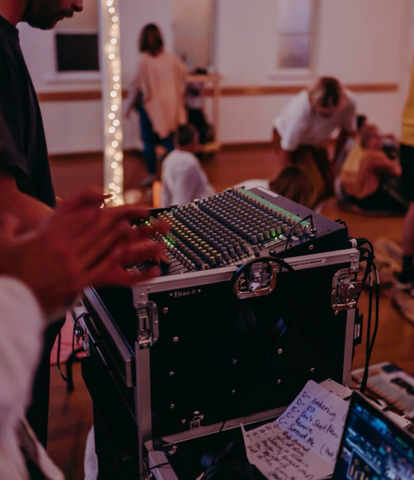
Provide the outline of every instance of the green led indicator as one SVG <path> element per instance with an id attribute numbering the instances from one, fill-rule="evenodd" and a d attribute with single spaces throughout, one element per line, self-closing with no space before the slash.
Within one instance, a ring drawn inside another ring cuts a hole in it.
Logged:
<path id="1" fill-rule="evenodd" d="M 298 216 L 294 215 L 290 212 L 273 204 L 266 200 L 251 192 L 244 190 L 243 189 L 243 193 L 252 198 L 259 201 L 261 203 L 270 207 L 272 210 L 281 214 L 285 214 L 290 216 L 292 220 L 297 220 L 295 221 L 300 222 L 302 219 Z M 304 220 L 301 224 L 301 225 L 306 226 L 310 226 L 309 222 L 305 221 Z"/>

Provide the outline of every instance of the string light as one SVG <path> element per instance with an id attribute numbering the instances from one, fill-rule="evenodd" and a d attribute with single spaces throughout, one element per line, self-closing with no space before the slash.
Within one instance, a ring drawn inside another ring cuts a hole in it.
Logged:
<path id="1" fill-rule="evenodd" d="M 105 191 L 111 195 L 109 202 L 114 205 L 121 205 L 123 201 L 123 183 L 122 120 L 121 116 L 122 108 L 122 97 L 120 51 L 119 0 L 101 0 L 101 20 L 102 84 L 104 117 L 105 160 L 104 158 L 105 168 L 104 175 Z"/>

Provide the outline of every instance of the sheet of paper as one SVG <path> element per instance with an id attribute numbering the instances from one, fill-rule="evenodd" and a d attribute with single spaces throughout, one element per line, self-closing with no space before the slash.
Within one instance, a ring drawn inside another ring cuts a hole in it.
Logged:
<path id="1" fill-rule="evenodd" d="M 309 381 L 304 388 L 284 413 L 275 421 L 249 431 L 242 428 L 246 449 L 247 456 L 250 463 L 256 466 L 266 478 L 274 480 L 318 480 L 332 475 L 334 468 L 349 404 L 313 381 Z"/>

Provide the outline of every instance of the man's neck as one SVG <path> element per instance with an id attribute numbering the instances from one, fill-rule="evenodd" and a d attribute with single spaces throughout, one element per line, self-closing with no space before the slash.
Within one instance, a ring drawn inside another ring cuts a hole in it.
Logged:
<path id="1" fill-rule="evenodd" d="M 194 155 L 196 150 L 191 146 L 178 146 L 177 149 L 178 150 L 185 152 L 190 153 Z"/>
<path id="2" fill-rule="evenodd" d="M 28 0 L 12 0 L 14 1 L 6 0 L 0 0 L 0 15 L 4 17 L 10 23 L 15 26 L 20 22 L 23 16 Z"/>

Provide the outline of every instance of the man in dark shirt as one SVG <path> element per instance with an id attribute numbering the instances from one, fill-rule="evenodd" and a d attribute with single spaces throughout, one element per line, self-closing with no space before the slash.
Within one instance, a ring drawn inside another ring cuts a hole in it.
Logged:
<path id="1" fill-rule="evenodd" d="M 83 0 L 0 0 L 0 214 L 4 212 L 12 213 L 20 219 L 22 229 L 28 231 L 37 226 L 44 218 L 52 213 L 56 201 L 51 179 L 46 143 L 40 111 L 35 92 L 20 48 L 18 32 L 16 25 L 20 22 L 25 22 L 34 27 L 44 29 L 53 28 L 60 19 L 73 16 L 74 12 L 80 12 L 83 8 Z M 33 395 L 33 402 L 28 413 L 28 417 L 39 439 L 46 445 L 49 389 L 49 371 L 50 351 L 57 333 L 56 329 L 46 335 L 46 345 L 41 365 L 37 373 Z"/>

